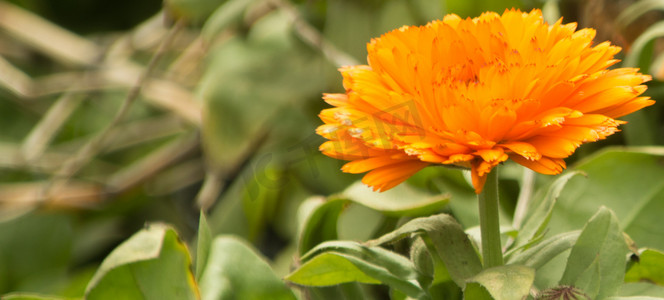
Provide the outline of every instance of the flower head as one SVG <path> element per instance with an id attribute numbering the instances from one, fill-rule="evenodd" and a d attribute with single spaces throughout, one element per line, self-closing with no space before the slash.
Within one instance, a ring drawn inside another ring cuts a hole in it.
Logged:
<path id="1" fill-rule="evenodd" d="M 481 191 L 487 174 L 498 164 L 509 159 L 542 174 L 559 174 L 565 167 L 564 158 L 570 156 L 581 144 L 602 139 L 618 131 L 618 125 L 626 122 L 615 119 L 655 103 L 648 98 L 639 96 L 647 89 L 643 84 L 651 78 L 631 68 L 607 69 L 618 61 L 613 58 L 621 49 L 606 42 L 593 45 L 595 31 L 591 29 L 576 30 L 576 24 L 562 24 L 561 20 L 552 25 L 545 23 L 539 10 L 526 13 L 516 10 L 507 10 L 501 15 L 489 12 L 472 19 L 462 19 L 455 15 L 448 15 L 441 21 L 434 21 L 424 26 L 405 26 L 374 39 L 368 44 L 368 65 L 341 67 L 345 94 L 324 94 L 324 100 L 334 107 L 322 111 L 320 117 L 324 123 L 316 132 L 329 140 L 319 147 L 328 156 L 349 161 L 341 170 L 351 173 L 367 173 L 362 180 L 366 184 L 382 191 L 392 188 L 430 164 L 455 165 L 470 168 L 476 193 Z"/>

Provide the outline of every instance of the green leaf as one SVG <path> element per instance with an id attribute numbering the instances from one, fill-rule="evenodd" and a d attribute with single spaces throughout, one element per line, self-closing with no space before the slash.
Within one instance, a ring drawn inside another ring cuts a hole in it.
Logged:
<path id="1" fill-rule="evenodd" d="M 105 259 L 87 287 L 85 298 L 90 300 L 105 299 L 143 299 L 147 300 L 188 299 L 199 299 L 198 290 L 191 269 L 191 260 L 187 248 L 179 239 L 175 231 L 166 225 L 160 224 L 152 224 L 140 231 L 112 251 L 110 255 Z"/>
<path id="2" fill-rule="evenodd" d="M 660 285 L 664 285 L 664 253 L 654 249 L 646 249 L 640 252 L 638 261 L 635 262 L 630 266 L 625 275 L 625 282 L 651 282 Z"/>
<path id="3" fill-rule="evenodd" d="M 645 282 L 631 282 L 622 284 L 616 296 L 642 296 L 659 297 L 664 298 L 664 286 L 656 285 L 651 283 Z"/>
<path id="4" fill-rule="evenodd" d="M 319 255 L 308 261 L 294 272 L 286 277 L 286 279 L 298 284 L 312 286 L 330 286 L 350 282 L 357 282 L 371 284 L 379 284 L 382 282 L 366 274 L 358 267 L 346 256 L 342 254 L 333 252 L 327 252 Z"/>
<path id="5" fill-rule="evenodd" d="M 200 210 L 199 223 L 197 239 L 196 254 L 196 278 L 199 280 L 206 266 L 212 240 L 212 235 L 211 230 L 207 222 L 207 219 L 203 210 Z"/>
<path id="6" fill-rule="evenodd" d="M 606 206 L 615 212 L 621 228 L 641 247 L 664 249 L 664 226 L 658 226 L 661 222 L 661 213 L 664 209 L 664 174 L 662 166 L 662 160 L 664 156 L 664 148 L 660 147 L 621 148 L 614 147 L 602 151 L 579 162 L 573 169 L 585 172 L 585 177 L 577 176 L 570 179 L 557 201 L 549 226 L 551 233 L 556 234 L 581 228 L 586 221 L 602 206 Z"/>
<path id="7" fill-rule="evenodd" d="M 355 242 L 345 241 L 333 241 L 323 243 L 313 249 L 302 257 L 302 265 L 286 277 L 286 279 L 297 284 L 315 286 L 327 286 L 354 281 L 365 283 L 383 283 L 402 292 L 410 297 L 417 298 L 422 297 L 425 293 L 417 281 L 422 275 L 416 269 L 412 262 L 403 256 L 379 247 L 369 247 Z"/>
<path id="8" fill-rule="evenodd" d="M 238 299 L 256 300 L 261 299 L 296 299 L 291 290 L 277 277 L 263 257 L 258 254 L 252 247 L 242 240 L 231 236 L 218 236 L 212 242 L 207 264 L 199 282 L 203 300 Z"/>
<path id="9" fill-rule="evenodd" d="M 433 243 L 438 254 L 444 263 L 452 278 L 459 286 L 463 287 L 467 279 L 477 274 L 482 268 L 480 260 L 468 237 L 461 226 L 450 215 L 443 214 L 414 219 L 400 227 L 394 231 L 367 243 L 370 245 L 377 245 L 392 242 L 401 239 L 414 233 L 426 233 Z"/>
<path id="10" fill-rule="evenodd" d="M 578 171 L 571 171 L 560 176 L 547 187 L 544 194 L 539 201 L 535 201 L 531 204 L 539 204 L 528 213 L 528 217 L 519 230 L 512 249 L 517 250 L 521 248 L 526 249 L 543 238 L 554 208 L 555 204 L 563 189 L 571 178 L 582 173 Z"/>
<path id="11" fill-rule="evenodd" d="M 377 193 L 367 186 L 360 182 L 356 182 L 341 193 L 342 196 L 362 205 L 381 212 L 390 216 L 419 216 L 428 215 L 438 212 L 449 203 L 450 198 L 449 195 L 431 195 L 418 190 L 406 184 L 399 185 L 385 192 Z"/>
<path id="12" fill-rule="evenodd" d="M 544 265 L 555 257 L 574 246 L 580 234 L 579 230 L 574 232 L 565 233 L 554 236 L 543 241 L 524 251 L 510 257 L 507 262 L 511 264 L 518 264 L 523 265 L 537 269 Z"/>
<path id="13" fill-rule="evenodd" d="M 615 294 L 624 278 L 625 259 L 628 249 L 622 233 L 619 228 L 618 221 L 612 211 L 603 206 L 588 222 L 581 233 L 569 256 L 564 274 L 560 281 L 560 285 L 570 285 L 580 288 L 593 299 L 602 299 Z"/>
<path id="14" fill-rule="evenodd" d="M 341 212 L 348 203 L 348 200 L 335 198 L 327 199 L 320 197 L 314 197 L 306 200 L 302 203 L 298 212 L 298 216 L 300 220 L 300 229 L 298 249 L 301 256 L 319 244 L 325 241 L 337 239 L 337 221 Z"/>
<path id="15" fill-rule="evenodd" d="M 464 299 L 490 299 L 501 300 L 524 299 L 528 296 L 535 277 L 535 270 L 526 266 L 512 265 L 507 265 L 486 269 L 468 279 L 468 284 L 464 293 Z M 487 298 L 485 293 L 480 288 L 485 289 L 491 296 Z"/>

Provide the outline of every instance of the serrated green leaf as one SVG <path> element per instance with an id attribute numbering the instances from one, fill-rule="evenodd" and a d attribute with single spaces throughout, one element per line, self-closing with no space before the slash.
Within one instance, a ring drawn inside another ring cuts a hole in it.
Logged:
<path id="1" fill-rule="evenodd" d="M 207 264 L 199 282 L 202 299 L 207 300 L 245 299 L 249 300 L 270 299 L 280 300 L 284 299 L 291 300 L 296 299 L 291 290 L 277 277 L 263 257 L 244 241 L 232 236 L 218 236 L 212 242 Z"/>
<path id="2" fill-rule="evenodd" d="M 105 299 L 143 299 L 147 300 L 190 299 L 199 299 L 198 290 L 191 269 L 191 260 L 187 248 L 179 239 L 176 232 L 168 226 L 161 224 L 151 224 L 145 229 L 141 230 L 119 246 L 104 260 L 87 287 L 85 298 L 90 300 Z"/>
<path id="3" fill-rule="evenodd" d="M 599 211 L 590 219 L 582 231 L 569 256 L 565 271 L 560 281 L 560 285 L 571 285 L 581 289 L 593 299 L 602 299 L 614 295 L 623 281 L 626 255 L 628 251 L 623 235 L 619 228 L 618 221 L 613 212 L 602 206 Z"/>
<path id="4" fill-rule="evenodd" d="M 429 215 L 437 212 L 449 203 L 449 195 L 437 195 L 433 196 L 415 189 L 405 184 L 399 185 L 387 191 L 378 194 L 361 182 L 356 182 L 341 193 L 341 197 L 345 197 L 359 204 L 381 212 L 390 216 L 418 216 Z"/>
<path id="5" fill-rule="evenodd" d="M 524 299 L 528 296 L 535 277 L 535 270 L 526 266 L 512 265 L 507 265 L 486 269 L 468 279 L 468 283 L 464 295 L 464 299 L 490 299 L 501 300 Z M 480 287 L 486 290 L 490 296 L 488 297 L 480 288 Z"/>
<path id="6" fill-rule="evenodd" d="M 660 285 L 664 285 L 664 253 L 654 249 L 644 249 L 639 255 L 639 259 L 630 266 L 625 275 L 625 282 L 651 282 Z"/>
<path id="7" fill-rule="evenodd" d="M 459 286 L 463 287 L 467 279 L 477 274 L 482 268 L 480 260 L 468 237 L 459 224 L 451 216 L 444 214 L 441 214 L 428 217 L 414 219 L 394 231 L 367 243 L 371 245 L 377 245 L 387 243 L 401 239 L 413 233 L 426 233 L 433 243 L 438 254 L 444 263 L 452 278 Z"/>
<path id="8" fill-rule="evenodd" d="M 199 280 L 206 266 L 212 240 L 212 235 L 211 230 L 208 224 L 207 219 L 203 210 L 201 210 L 199 214 L 199 224 L 197 237 L 196 256 L 196 278 Z"/>
<path id="9" fill-rule="evenodd" d="M 410 260 L 395 253 L 379 247 L 368 247 L 355 242 L 345 241 L 333 241 L 320 244 L 302 257 L 302 265 L 286 277 L 286 279 L 298 284 L 316 286 L 326 286 L 355 281 L 366 283 L 382 283 L 399 290 L 410 297 L 417 298 L 422 297 L 425 293 L 417 281 L 421 275 Z"/>

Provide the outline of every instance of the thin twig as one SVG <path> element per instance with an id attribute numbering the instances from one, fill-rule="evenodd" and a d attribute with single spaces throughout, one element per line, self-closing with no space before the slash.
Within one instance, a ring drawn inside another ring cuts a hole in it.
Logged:
<path id="1" fill-rule="evenodd" d="M 167 48 L 178 32 L 183 27 L 184 22 L 180 20 L 171 29 L 169 33 L 164 39 L 136 83 L 131 89 L 122 103 L 120 108 L 110 123 L 86 144 L 70 159 L 65 162 L 56 174 L 51 179 L 44 189 L 44 195 L 48 196 L 54 189 L 66 184 L 71 177 L 94 156 L 104 148 L 109 132 L 123 120 L 129 109 L 140 93 L 143 86 L 146 82 Z"/>

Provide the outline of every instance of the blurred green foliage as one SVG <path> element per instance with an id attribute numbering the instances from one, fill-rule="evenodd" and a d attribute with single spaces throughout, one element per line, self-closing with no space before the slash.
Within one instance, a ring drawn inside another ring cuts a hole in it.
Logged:
<path id="1" fill-rule="evenodd" d="M 390 192 L 375 194 L 359 183 L 359 176 L 339 172 L 342 162 L 328 158 L 316 151 L 323 140 L 314 134 L 320 110 L 326 107 L 320 93 L 343 90 L 336 67 L 366 61 L 366 44 L 371 38 L 403 25 L 419 25 L 453 12 L 468 18 L 489 10 L 544 8 L 544 16 L 589 24 L 592 20 L 572 19 L 595 7 L 572 1 L 360 0 L 177 0 L 157 1 L 76 1 L 18 0 L 0 2 L 0 279 L 0 294 L 14 293 L 2 299 L 105 299 L 120 284 L 127 299 L 262 299 L 267 294 L 284 299 L 332 299 L 341 297 L 379 299 L 433 296 L 461 299 L 461 287 L 467 279 L 479 298 L 509 292 L 490 279 L 509 271 L 514 282 L 533 282 L 539 290 L 561 283 L 583 283 L 589 289 L 600 280 L 608 280 L 613 289 L 598 289 L 596 294 L 664 296 L 661 271 L 664 236 L 662 224 L 664 118 L 660 103 L 628 118 L 623 133 L 599 143 L 584 146 L 569 160 L 571 172 L 560 178 L 536 174 L 528 215 L 529 231 L 510 228 L 523 179 L 521 167 L 506 163 L 501 178 L 501 218 L 506 228 L 503 240 L 513 239 L 508 258 L 528 266 L 468 274 L 440 262 L 460 255 L 473 263 L 478 204 L 465 172 L 430 166 Z M 660 32 L 658 22 L 626 53 L 626 63 L 654 74 L 647 95 L 662 100 Z M 643 260 L 630 263 L 625 282 L 572 268 L 592 254 L 581 249 L 600 249 L 609 243 L 620 244 L 594 265 L 621 271 L 622 230 L 632 238 Z M 445 220 L 465 252 L 451 252 L 435 228 L 422 233 L 407 226 L 441 220 L 420 218 L 443 213 L 453 216 L 457 221 Z M 600 232 L 592 226 L 601 221 L 612 226 L 611 231 L 584 245 L 576 242 L 579 235 L 564 232 L 584 229 L 580 236 Z M 312 276 L 331 263 L 339 267 L 321 278 Z M 130 99 L 136 82 L 147 74 L 136 99 Z M 305 288 L 285 284 L 285 279 L 317 287 Z M 340 240 L 364 241 L 376 238 L 374 246 Z M 417 231 L 419 238 L 401 239 Z M 155 293 L 139 295 L 144 287 Z M 21 20 L 26 28 L 11 27 Z M 637 284 L 643 279 L 657 284 Z"/>

